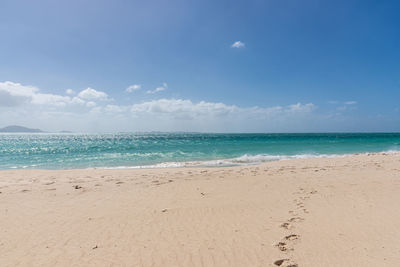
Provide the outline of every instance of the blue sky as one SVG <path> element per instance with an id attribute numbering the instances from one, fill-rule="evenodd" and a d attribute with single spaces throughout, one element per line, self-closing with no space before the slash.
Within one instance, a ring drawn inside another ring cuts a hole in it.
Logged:
<path id="1" fill-rule="evenodd" d="M 51 130 L 104 131 L 237 131 L 241 132 L 342 131 L 400 131 L 400 8 L 399 1 L 284 1 L 92 1 L 14 1 L 0 0 L 0 125 L 19 124 Z M 243 45 L 232 46 L 236 41 Z M 129 86 L 134 89 L 126 91 Z"/>

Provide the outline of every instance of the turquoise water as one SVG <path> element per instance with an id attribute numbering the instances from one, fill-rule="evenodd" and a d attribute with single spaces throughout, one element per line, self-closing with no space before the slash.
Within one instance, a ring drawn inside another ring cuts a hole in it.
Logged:
<path id="1" fill-rule="evenodd" d="M 129 134 L 122 133 L 120 134 L 0 134 L 0 169 L 19 169 L 23 168 L 56 169 L 90 168 L 95 167 L 117 168 L 146 167 L 215 166 L 224 166 L 248 164 L 253 164 L 267 161 L 294 158 L 336 155 L 355 153 L 391 151 L 400 151 L 400 133 L 337 133 L 315 134 L 211 134 L 189 133 L 163 133 Z"/>

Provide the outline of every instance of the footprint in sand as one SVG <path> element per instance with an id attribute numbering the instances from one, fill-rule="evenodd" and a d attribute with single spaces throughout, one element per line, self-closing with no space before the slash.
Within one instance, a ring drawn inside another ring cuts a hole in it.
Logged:
<path id="1" fill-rule="evenodd" d="M 277 244 L 276 245 L 280 251 L 286 251 L 288 250 L 287 245 L 285 242 L 280 242 Z"/>
<path id="2" fill-rule="evenodd" d="M 276 247 L 281 251 L 286 253 L 290 251 L 295 249 L 288 245 L 295 241 L 300 239 L 300 236 L 296 234 L 289 234 L 284 237 L 281 241 L 276 244 Z M 283 229 L 289 230 L 293 227 L 291 223 L 295 223 L 304 221 L 305 219 L 296 215 L 295 211 L 291 210 L 290 209 L 289 213 L 297 217 L 291 217 L 288 221 L 281 224 L 280 227 L 285 228 Z M 291 259 L 285 258 L 274 261 L 274 265 L 278 266 L 287 267 L 298 267 L 298 264 L 294 263 Z M 303 195 L 298 198 L 293 200 L 297 208 L 297 209 L 301 209 L 304 213 L 309 213 L 305 206 L 303 201 L 309 198 L 309 196 L 305 196 Z M 292 194 L 307 194 L 307 190 L 303 188 L 299 188 L 299 192 L 295 192 Z M 317 190 L 313 190 L 308 193 L 311 194 L 315 194 Z"/>
<path id="3" fill-rule="evenodd" d="M 276 245 L 280 251 L 284 251 L 293 250 L 293 248 L 289 248 L 289 244 L 284 241 L 293 241 L 299 239 L 299 235 L 293 234 L 292 234 L 285 236 L 283 239 L 283 241 L 278 242 Z"/>
<path id="4" fill-rule="evenodd" d="M 289 234 L 291 235 L 285 236 L 285 240 L 290 240 L 290 241 L 299 239 L 299 235 L 293 234 Z"/>
<path id="5" fill-rule="evenodd" d="M 288 259 L 279 259 L 281 260 L 277 260 L 273 263 L 277 266 L 281 266 L 284 262 L 290 260 Z"/>
<path id="6" fill-rule="evenodd" d="M 285 229 L 287 229 L 287 230 L 292 228 L 291 224 L 287 222 L 283 223 L 280 225 L 280 226 Z"/>
<path id="7" fill-rule="evenodd" d="M 290 218 L 289 221 L 290 222 L 299 222 L 304 221 L 304 218 L 298 217 L 292 217 L 294 218 Z"/>
<path id="8" fill-rule="evenodd" d="M 276 260 L 274 263 L 274 265 L 279 266 L 283 266 L 282 264 L 286 263 L 285 264 L 284 266 L 287 267 L 297 267 L 299 266 L 295 263 L 291 262 L 291 260 L 289 259 L 279 259 L 281 260 Z"/>

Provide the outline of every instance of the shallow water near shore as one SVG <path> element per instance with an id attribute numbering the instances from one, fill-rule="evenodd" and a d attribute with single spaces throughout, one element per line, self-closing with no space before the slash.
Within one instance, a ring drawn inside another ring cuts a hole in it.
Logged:
<path id="1" fill-rule="evenodd" d="M 66 169 L 89 168 L 149 168 L 207 166 L 222 166 L 245 165 L 277 160 L 299 158 L 333 156 L 357 153 L 394 151 L 400 151 L 400 133 L 320 133 L 298 134 L 214 134 L 192 133 L 130 133 L 108 134 L 45 134 L 0 134 L 0 169 Z"/>

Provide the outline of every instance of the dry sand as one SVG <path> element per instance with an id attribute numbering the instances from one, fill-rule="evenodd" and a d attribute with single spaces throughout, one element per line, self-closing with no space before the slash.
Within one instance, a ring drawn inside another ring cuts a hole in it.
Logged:
<path id="1" fill-rule="evenodd" d="M 273 162 L 258 166 L 225 168 L 134 170 L 74 170 L 56 171 L 34 170 L 0 171 L 0 266 L 279 266 L 380 266 L 400 266 L 400 154 L 376 155 L 358 155 L 339 158 L 307 159 Z"/>

